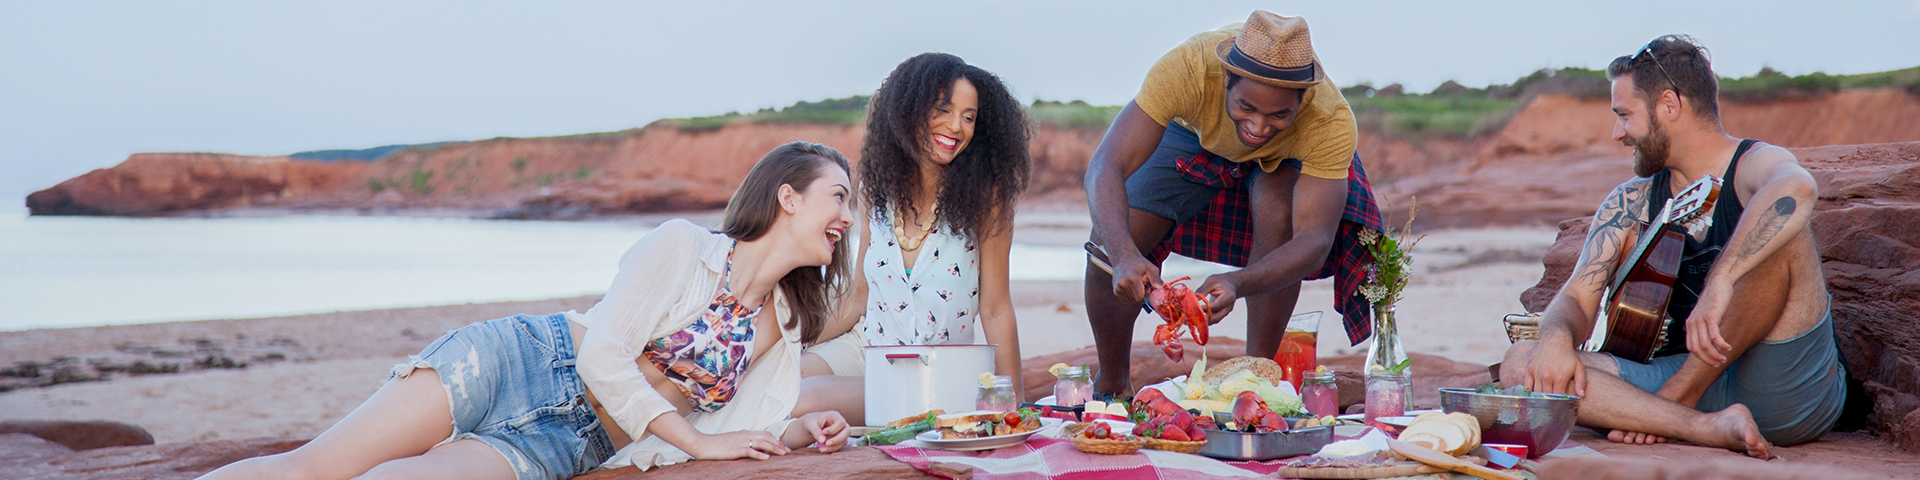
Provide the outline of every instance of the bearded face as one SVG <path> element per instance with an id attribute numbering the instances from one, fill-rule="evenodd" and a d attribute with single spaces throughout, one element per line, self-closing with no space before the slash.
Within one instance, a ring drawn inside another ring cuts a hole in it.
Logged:
<path id="1" fill-rule="evenodd" d="M 1634 171 L 1636 176 L 1649 177 L 1667 168 L 1671 142 L 1663 124 L 1654 115 L 1648 115 L 1649 130 L 1644 136 L 1635 137 L 1630 134 L 1626 135 L 1622 143 L 1634 149 Z"/>

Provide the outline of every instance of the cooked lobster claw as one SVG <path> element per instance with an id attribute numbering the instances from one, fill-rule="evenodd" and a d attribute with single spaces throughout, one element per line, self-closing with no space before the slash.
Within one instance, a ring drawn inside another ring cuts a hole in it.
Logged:
<path id="1" fill-rule="evenodd" d="M 1170 414 L 1174 412 L 1183 410 L 1173 401 L 1169 399 L 1160 391 L 1154 388 L 1148 388 L 1143 390 L 1132 400 L 1131 405 L 1132 410 L 1137 411 L 1145 410 L 1152 417 Z"/>
<path id="2" fill-rule="evenodd" d="M 1204 303 L 1196 293 L 1182 283 L 1191 277 L 1181 277 L 1150 291 L 1147 297 L 1154 310 L 1167 323 L 1156 327 L 1154 343 L 1161 345 L 1164 351 L 1172 361 L 1179 362 L 1183 357 L 1183 348 L 1178 339 L 1184 331 L 1190 329 L 1192 337 L 1198 345 L 1206 345 L 1208 338 L 1209 315 Z"/>
<path id="3" fill-rule="evenodd" d="M 1235 398 L 1232 408 L 1232 418 L 1236 425 L 1243 429 L 1250 428 L 1254 431 L 1266 432 L 1283 431 L 1288 429 L 1284 416 L 1272 411 L 1263 398 L 1253 391 L 1243 391 Z"/>

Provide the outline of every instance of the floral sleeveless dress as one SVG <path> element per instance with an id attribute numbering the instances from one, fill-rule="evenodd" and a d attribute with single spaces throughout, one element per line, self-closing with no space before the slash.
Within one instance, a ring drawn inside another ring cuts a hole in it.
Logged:
<path id="1" fill-rule="evenodd" d="M 684 392 L 696 412 L 714 412 L 725 406 L 732 398 L 750 363 L 755 336 L 754 321 L 760 310 L 750 310 L 741 305 L 733 295 L 728 282 L 723 284 L 705 313 L 686 329 L 649 342 L 641 354 Z M 725 269 L 728 276 L 731 272 L 731 252 Z"/>
<path id="2" fill-rule="evenodd" d="M 907 345 L 975 344 L 973 326 L 978 317 L 980 256 L 977 246 L 965 236 L 955 233 L 945 224 L 929 234 L 915 254 L 914 268 L 910 271 L 904 266 L 902 249 L 894 236 L 890 220 L 876 215 L 870 228 L 871 238 L 865 255 L 863 268 L 868 286 L 868 299 L 862 332 L 868 345 L 882 346 Z"/>

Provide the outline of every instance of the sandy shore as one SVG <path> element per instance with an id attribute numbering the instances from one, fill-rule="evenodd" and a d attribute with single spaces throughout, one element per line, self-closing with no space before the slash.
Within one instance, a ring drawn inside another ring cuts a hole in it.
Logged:
<path id="1" fill-rule="evenodd" d="M 131 352 L 219 352 L 250 364 L 246 368 L 201 370 L 184 373 L 135 376 L 0 392 L 0 417 L 11 419 L 107 420 L 141 425 L 160 443 L 316 435 L 369 397 L 391 366 L 447 330 L 473 322 L 521 313 L 540 314 L 591 307 L 596 296 L 550 300 L 344 312 L 300 316 L 12 332 L 0 332 L 0 366 L 59 357 L 125 357 Z M 1472 363 L 1497 363 L 1507 344 L 1500 316 L 1519 311 L 1518 294 L 1536 282 L 1543 269 L 1539 261 L 1556 234 L 1546 227 L 1432 231 L 1416 250 L 1418 274 L 1399 308 L 1400 324 L 1408 349 Z M 1080 281 L 1016 282 L 1013 288 L 1023 356 L 1031 357 L 1091 346 L 1092 338 L 1085 315 Z M 1088 227 L 1084 207 L 1024 208 L 1016 230 L 1016 242 L 1074 247 L 1087 238 Z M 1348 346 L 1333 310 L 1330 280 L 1305 284 L 1297 312 L 1324 310 L 1319 347 L 1323 355 L 1360 352 L 1364 346 Z M 1239 310 L 1213 329 L 1213 334 L 1244 339 L 1246 316 Z M 1135 339 L 1149 339 L 1156 319 L 1144 317 L 1135 325 Z"/>

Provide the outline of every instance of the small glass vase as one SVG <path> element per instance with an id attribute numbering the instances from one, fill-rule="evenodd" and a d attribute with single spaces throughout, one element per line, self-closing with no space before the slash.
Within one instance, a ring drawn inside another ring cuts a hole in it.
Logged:
<path id="1" fill-rule="evenodd" d="M 1373 304 L 1373 344 L 1369 347 L 1365 363 L 1365 376 L 1370 379 L 1374 377 L 1393 372 L 1395 367 L 1405 363 L 1409 358 L 1398 336 L 1395 315 L 1395 307 L 1388 302 Z M 1403 384 L 1407 392 L 1411 392 L 1412 367 L 1401 368 L 1395 378 Z M 1411 395 L 1404 395 L 1405 404 L 1402 410 L 1411 409 Z"/>

